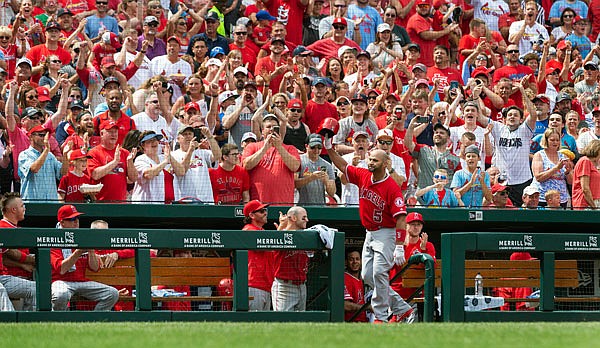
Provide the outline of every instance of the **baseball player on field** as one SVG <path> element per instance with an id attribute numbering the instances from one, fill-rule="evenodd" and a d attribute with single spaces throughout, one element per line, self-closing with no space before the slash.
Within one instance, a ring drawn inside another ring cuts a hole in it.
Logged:
<path id="1" fill-rule="evenodd" d="M 389 271 L 393 264 L 400 265 L 405 263 L 404 247 L 406 232 L 406 226 L 405 222 L 406 210 L 400 187 L 391 177 L 386 169 L 389 165 L 390 158 L 385 151 L 379 149 L 373 150 L 368 154 L 368 169 L 351 166 L 332 148 L 331 139 L 326 138 L 324 144 L 330 158 L 336 167 L 346 174 L 347 180 L 359 187 L 359 212 L 362 225 L 366 228 L 366 233 L 362 256 L 362 276 L 365 283 L 373 289 L 373 294 L 371 302 L 375 318 L 374 323 L 383 323 L 388 322 L 388 310 L 391 309 L 393 315 L 390 322 L 403 322 L 413 314 L 412 308 L 389 286 Z"/>
<path id="2" fill-rule="evenodd" d="M 273 311 L 305 311 L 306 307 L 306 283 L 309 259 L 308 252 L 303 250 L 274 250 L 275 260 L 275 279 L 272 285 L 271 291 Z M 286 230 L 293 231 L 306 229 L 308 220 L 306 209 L 298 206 L 290 207 L 286 215 L 281 214 L 278 230 Z"/>

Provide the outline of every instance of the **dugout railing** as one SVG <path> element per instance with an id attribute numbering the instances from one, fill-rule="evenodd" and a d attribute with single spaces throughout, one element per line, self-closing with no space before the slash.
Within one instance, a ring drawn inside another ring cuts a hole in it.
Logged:
<path id="1" fill-rule="evenodd" d="M 13 322 L 48 321 L 289 321 L 342 322 L 344 318 L 344 232 L 335 232 L 333 249 L 327 250 L 316 231 L 261 231 L 213 230 L 89 229 L 55 229 L 21 228 L 17 229 L 0 229 L 0 248 L 30 248 L 36 251 L 36 267 L 34 273 L 37 290 L 37 310 L 33 312 L 22 311 L 0 312 L 0 321 Z M 51 281 L 50 248 L 115 249 L 135 249 L 136 298 L 134 311 L 110 312 L 76 311 L 53 312 L 51 301 Z M 152 310 L 150 249 L 193 249 L 231 251 L 234 287 L 232 311 L 193 311 L 181 312 Z M 325 255 L 325 269 L 327 274 L 320 277 L 324 278 L 327 309 L 296 312 L 248 311 L 248 250 L 321 250 Z"/>
<path id="2" fill-rule="evenodd" d="M 482 232 L 448 233 L 442 234 L 442 252 L 444 256 L 442 266 L 442 288 L 441 297 L 443 321 L 448 322 L 509 321 L 600 321 L 600 310 L 560 310 L 557 306 L 555 287 L 555 263 L 557 253 L 578 259 L 591 257 L 597 257 L 600 253 L 597 234 L 577 234 L 564 231 L 560 233 L 498 233 Z M 465 254 L 473 252 L 509 253 L 516 252 L 528 252 L 539 256 L 539 287 L 540 291 L 539 308 L 534 311 L 503 311 L 490 309 L 479 311 L 465 311 Z"/>

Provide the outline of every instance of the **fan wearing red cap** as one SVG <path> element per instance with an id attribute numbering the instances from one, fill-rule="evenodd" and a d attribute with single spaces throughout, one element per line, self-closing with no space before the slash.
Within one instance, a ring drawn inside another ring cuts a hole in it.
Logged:
<path id="1" fill-rule="evenodd" d="M 288 120 L 284 138 L 284 143 L 295 146 L 298 150 L 304 152 L 305 150 L 305 141 L 310 133 L 308 125 L 301 121 L 304 111 L 303 102 L 299 99 L 291 99 L 287 105 L 286 115 Z"/>
<path id="2" fill-rule="evenodd" d="M 249 310 L 254 311 L 262 310 L 266 311 L 270 310 L 271 300 L 271 287 L 274 279 L 273 258 L 273 251 L 254 251 L 248 251 L 248 277 L 249 295 L 254 297 L 249 303 Z M 264 204 L 257 200 L 250 200 L 243 208 L 245 226 L 241 230 L 254 231 L 260 231 L 264 230 L 264 226 L 267 222 L 269 204 Z"/>
<path id="3" fill-rule="evenodd" d="M 326 33 L 323 39 L 318 40 L 307 46 L 306 49 L 314 53 L 312 54 L 320 59 L 325 58 L 329 59 L 333 57 L 342 59 L 345 52 L 352 50 L 354 55 L 363 49 L 352 39 L 346 37 L 346 35 L 350 35 L 354 38 L 358 37 L 359 27 L 354 25 L 354 21 L 341 17 L 331 19 L 333 16 L 321 19 L 321 29 Z M 379 13 L 376 18 L 380 18 Z M 347 3 L 343 6 L 347 7 Z"/>
<path id="4" fill-rule="evenodd" d="M 422 215 L 417 212 L 411 212 L 406 215 L 407 233 L 407 243 L 405 247 L 405 258 L 408 260 L 411 256 L 419 254 L 429 254 L 435 261 L 436 255 L 436 251 L 434 245 L 428 241 L 428 234 L 422 231 L 424 226 L 424 220 Z M 402 285 L 402 279 L 400 277 L 392 283 L 392 288 L 401 296 L 405 298 L 411 295 L 416 290 L 413 288 L 404 288 Z M 390 271 L 390 278 L 393 278 L 397 273 L 401 271 L 402 267 L 395 265 Z"/>
<path id="5" fill-rule="evenodd" d="M 149 68 L 153 76 L 161 75 L 172 81 L 173 93 L 172 98 L 175 100 L 183 95 L 181 88 L 184 87 L 184 80 L 193 74 L 193 70 L 189 63 L 182 59 L 179 55 L 181 47 L 181 43 L 177 37 L 171 35 L 166 43 L 166 53 L 167 54 L 155 57 L 151 60 Z"/>
<path id="6" fill-rule="evenodd" d="M 102 34 L 99 42 L 95 44 L 92 48 L 91 56 L 89 59 L 97 70 L 100 71 L 100 67 L 104 65 L 104 58 L 109 57 L 113 58 L 114 55 L 122 46 L 118 35 L 110 31 L 107 31 Z"/>
<path id="7" fill-rule="evenodd" d="M 29 137 L 30 147 L 23 151 L 19 154 L 18 169 L 18 174 L 21 180 L 21 194 L 23 200 L 48 201 L 55 201 L 57 188 L 56 183 L 68 170 L 68 159 L 63 155 L 62 163 L 58 161 L 54 154 L 50 152 L 50 135 L 48 129 L 41 125 L 37 125 L 29 130 Z"/>
<path id="8" fill-rule="evenodd" d="M 116 288 L 97 282 L 89 280 L 86 276 L 86 269 L 96 272 L 100 267 L 100 260 L 94 249 L 51 249 L 50 256 L 52 271 L 52 310 L 57 311 L 67 310 L 67 306 L 72 296 L 77 295 L 92 301 L 97 301 L 94 311 L 110 311 L 118 300 L 119 294 Z M 65 230 L 65 243 L 76 243 L 77 235 L 71 231 L 79 229 L 79 217 L 84 214 L 80 212 L 72 205 L 64 205 L 58 210 L 57 217 L 58 223 L 57 228 Z"/>
<path id="9" fill-rule="evenodd" d="M 85 198 L 79 189 L 82 184 L 91 184 L 92 182 L 87 172 L 87 162 L 89 155 L 82 149 L 77 149 L 72 151 L 68 155 L 71 167 L 68 173 L 61 178 L 58 188 L 59 199 L 63 202 L 85 202 Z"/>

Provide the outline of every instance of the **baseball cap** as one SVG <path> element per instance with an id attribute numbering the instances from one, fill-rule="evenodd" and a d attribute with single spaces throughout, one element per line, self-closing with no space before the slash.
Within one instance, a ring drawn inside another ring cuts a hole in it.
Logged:
<path id="1" fill-rule="evenodd" d="M 42 125 L 38 125 L 29 130 L 28 135 L 31 136 L 32 136 L 33 133 L 39 133 L 43 132 L 44 133 L 48 132 L 48 129 L 46 128 Z"/>
<path id="2" fill-rule="evenodd" d="M 113 76 L 110 76 L 105 79 L 104 78 L 103 84 L 103 88 L 106 87 L 107 84 L 111 83 L 115 83 L 120 84 L 119 79 Z"/>
<path id="3" fill-rule="evenodd" d="M 312 51 L 307 49 L 305 46 L 299 45 L 293 50 L 292 54 L 294 57 L 299 55 L 303 56 L 306 55 L 310 55 L 313 53 Z"/>
<path id="4" fill-rule="evenodd" d="M 354 133 L 352 138 L 355 140 L 360 136 L 363 136 L 367 138 L 368 140 L 369 138 L 369 134 L 367 132 L 363 131 L 358 131 Z"/>
<path id="5" fill-rule="evenodd" d="M 427 72 L 427 68 L 424 64 L 420 63 L 415 64 L 412 68 L 411 71 L 415 71 L 413 70 L 418 69 L 424 72 Z"/>
<path id="6" fill-rule="evenodd" d="M 36 89 L 36 90 L 38 94 L 38 98 L 39 102 L 47 102 L 51 100 L 50 95 L 49 89 L 43 86 L 38 86 Z"/>
<path id="7" fill-rule="evenodd" d="M 560 70 L 558 67 L 554 67 L 550 66 L 551 67 L 547 67 L 545 70 L 546 75 L 549 75 L 554 73 L 555 71 Z"/>
<path id="8" fill-rule="evenodd" d="M 205 19 L 207 22 L 208 20 L 215 21 L 220 21 L 220 19 L 218 13 L 214 12 L 215 11 L 211 11 L 206 14 Z"/>
<path id="9" fill-rule="evenodd" d="M 415 87 L 417 87 L 422 84 L 424 84 L 428 86 L 429 86 L 429 81 L 425 79 L 420 79 L 415 82 Z"/>
<path id="10" fill-rule="evenodd" d="M 269 114 L 265 114 L 262 119 L 264 121 L 268 119 L 273 119 L 277 121 L 279 121 L 276 115 L 272 113 L 267 113 Z"/>
<path id="11" fill-rule="evenodd" d="M 417 212 L 412 212 L 407 214 L 406 219 L 405 218 L 406 223 L 419 222 L 424 223 L 423 218 L 421 214 Z"/>
<path id="12" fill-rule="evenodd" d="M 160 134 L 152 133 L 150 133 L 146 135 L 141 139 L 140 143 L 143 143 L 150 140 L 155 139 L 159 141 L 164 137 Z"/>
<path id="13" fill-rule="evenodd" d="M 321 136 L 313 133 L 308 136 L 308 146 L 311 147 L 319 145 L 319 146 L 323 147 L 323 142 Z"/>
<path id="14" fill-rule="evenodd" d="M 291 99 L 288 103 L 287 107 L 289 108 L 287 109 L 294 108 L 303 108 L 302 103 L 300 99 L 294 98 L 296 99 Z"/>
<path id="15" fill-rule="evenodd" d="M 528 185 L 523 191 L 523 195 L 527 195 L 528 196 L 532 195 L 536 193 L 540 193 L 540 191 L 537 185 Z"/>
<path id="16" fill-rule="evenodd" d="M 58 18 L 63 15 L 71 15 L 72 17 L 73 13 L 68 9 L 62 8 L 59 8 L 57 12 L 57 18 Z"/>
<path id="17" fill-rule="evenodd" d="M 561 40 L 557 45 L 557 49 L 561 50 L 567 48 L 567 45 L 566 40 Z"/>
<path id="18" fill-rule="evenodd" d="M 158 19 L 154 16 L 146 16 L 144 19 L 144 25 L 147 25 L 154 22 L 158 24 L 159 23 Z"/>
<path id="19" fill-rule="evenodd" d="M 75 206 L 71 205 L 63 205 L 58 211 L 57 215 L 57 219 L 59 222 L 68 219 L 76 218 L 77 217 L 84 214 L 85 213 L 78 212 Z"/>
<path id="20" fill-rule="evenodd" d="M 550 99 L 544 94 L 538 94 L 533 98 L 532 102 L 536 102 L 534 101 L 539 100 L 547 104 L 550 104 Z"/>
<path id="21" fill-rule="evenodd" d="M 281 37 L 273 37 L 272 39 L 271 37 L 270 43 L 271 45 L 275 43 L 275 42 L 279 42 L 283 44 L 284 46 L 285 44 L 285 39 Z M 286 48 L 287 50 L 287 47 Z"/>
<path id="22" fill-rule="evenodd" d="M 357 60 L 360 56 L 364 56 L 368 58 L 369 59 L 371 59 L 371 56 L 369 52 L 367 51 L 363 51 L 359 52 L 356 56 Z"/>
<path id="23" fill-rule="evenodd" d="M 572 99 L 569 94 L 568 94 L 564 92 L 560 92 L 556 97 L 556 103 L 558 103 L 562 101 L 567 100 L 571 101 Z"/>
<path id="24" fill-rule="evenodd" d="M 415 4 L 418 6 L 419 5 L 427 5 L 431 6 L 432 5 L 431 0 L 417 0 Z"/>
<path id="25" fill-rule="evenodd" d="M 59 23 L 55 21 L 48 21 L 45 28 L 46 31 L 53 30 L 61 30 L 61 27 Z"/>
<path id="26" fill-rule="evenodd" d="M 381 91 L 377 89 L 370 89 L 367 91 L 367 95 L 370 95 L 368 94 L 375 93 L 378 97 L 381 93 Z"/>
<path id="27" fill-rule="evenodd" d="M 511 261 L 520 260 L 528 261 L 529 260 L 536 260 L 536 258 L 532 257 L 529 252 L 515 252 L 511 254 L 510 259 Z"/>
<path id="28" fill-rule="evenodd" d="M 122 46 L 119 40 L 118 35 L 112 32 L 106 32 L 102 34 L 102 41 L 107 44 L 108 44 L 116 49 L 118 49 L 122 47 Z"/>
<path id="29" fill-rule="evenodd" d="M 413 49 L 413 48 L 418 50 L 420 52 L 421 50 L 419 45 L 415 43 L 411 43 L 409 44 L 408 44 L 406 49 L 408 50 Z"/>
<path id="30" fill-rule="evenodd" d="M 368 101 L 367 95 L 363 94 L 361 94 L 351 99 L 351 103 L 355 103 L 353 102 L 358 101 L 365 103 L 369 102 Z"/>
<path id="31" fill-rule="evenodd" d="M 69 160 L 72 161 L 83 158 L 92 158 L 88 154 L 81 149 L 77 149 L 72 151 L 71 151 L 69 155 Z"/>
<path id="32" fill-rule="evenodd" d="M 17 61 L 16 66 L 18 66 L 24 63 L 28 65 L 29 65 L 30 68 L 32 68 L 32 63 L 30 59 L 23 57 Z"/>
<path id="33" fill-rule="evenodd" d="M 480 152 L 479 148 L 475 145 L 469 145 L 465 150 L 465 155 L 471 153 L 475 154 L 479 156 L 480 156 Z"/>
<path id="34" fill-rule="evenodd" d="M 119 128 L 118 124 L 115 122 L 111 120 L 110 121 L 106 121 L 101 123 L 100 128 L 102 130 L 107 130 L 115 128 Z"/>
<path id="35" fill-rule="evenodd" d="M 234 77 L 237 73 L 242 73 L 247 76 L 249 73 L 247 68 L 243 66 L 238 66 L 240 67 L 235 68 L 233 72 Z"/>
<path id="36" fill-rule="evenodd" d="M 243 212 L 246 217 L 248 217 L 250 213 L 256 212 L 258 210 L 265 208 L 269 206 L 269 204 L 264 204 L 257 200 L 252 200 L 245 204 L 245 205 L 243 209 Z"/>
<path id="37" fill-rule="evenodd" d="M 496 194 L 495 193 L 504 191 L 508 190 L 508 187 L 497 183 L 493 185 L 491 189 L 492 194 Z"/>
<path id="38" fill-rule="evenodd" d="M 85 107 L 82 101 L 80 100 L 74 100 L 70 103 L 69 108 L 70 109 L 77 108 L 81 109 L 85 109 Z"/>
<path id="39" fill-rule="evenodd" d="M 588 67 L 590 67 L 596 70 L 598 70 L 598 65 L 597 63 L 593 61 L 591 61 L 587 62 L 584 66 L 584 69 Z"/>
<path id="40" fill-rule="evenodd" d="M 316 86 L 318 84 L 324 84 L 325 86 L 329 86 L 329 80 L 327 78 L 321 77 L 316 77 L 312 82 L 312 86 Z"/>
<path id="41" fill-rule="evenodd" d="M 239 17 L 236 22 L 236 27 L 237 25 L 248 26 L 250 24 L 252 24 L 251 20 L 247 17 Z"/>
<path id="42" fill-rule="evenodd" d="M 28 107 L 24 109 L 21 115 L 22 119 L 23 118 L 27 117 L 30 118 L 36 115 L 36 114 L 40 114 L 40 116 L 43 116 L 43 111 L 35 107 Z"/>
<path id="43" fill-rule="evenodd" d="M 476 77 L 480 75 L 485 75 L 487 78 L 490 71 L 490 70 L 483 66 L 480 66 L 472 71 L 471 76 L 472 77 Z"/>
<path id="44" fill-rule="evenodd" d="M 235 92 L 231 91 L 225 91 L 218 95 L 218 103 L 221 104 L 227 100 L 234 97 L 237 97 L 237 95 Z"/>
<path id="45" fill-rule="evenodd" d="M 222 61 L 216 58 L 210 58 L 207 62 L 207 66 L 214 65 L 221 67 L 222 65 Z M 212 52 L 211 53 L 212 55 Z"/>
<path id="46" fill-rule="evenodd" d="M 244 133 L 241 139 L 241 142 L 244 142 L 252 139 L 253 140 L 256 142 L 257 140 L 257 136 L 252 132 L 247 132 L 245 133 Z"/>
<path id="47" fill-rule="evenodd" d="M 259 20 L 265 20 L 274 21 L 278 18 L 271 16 L 269 12 L 265 10 L 261 10 L 256 13 L 256 19 Z"/>
<path id="48" fill-rule="evenodd" d="M 450 130 L 443 125 L 443 124 L 438 122 L 433 126 L 433 130 L 436 131 L 438 129 L 443 129 L 449 136 L 450 134 Z"/>
<path id="49" fill-rule="evenodd" d="M 108 56 L 103 57 L 101 61 L 101 66 L 105 68 L 108 68 L 112 66 L 116 66 L 116 64 L 112 55 L 108 55 Z"/>
<path id="50" fill-rule="evenodd" d="M 341 57 L 346 51 L 350 50 L 355 54 L 357 53 L 357 49 L 346 45 L 342 46 L 338 49 L 338 57 Z"/>
<path id="51" fill-rule="evenodd" d="M 170 36 L 166 41 L 166 43 L 167 43 L 173 40 L 174 41 L 176 41 L 178 45 L 181 45 L 181 43 L 180 39 L 176 36 L 172 35 L 174 36 Z M 217 46 L 218 47 L 220 48 L 221 47 Z M 222 48 L 221 49 L 222 51 Z"/>
<path id="52" fill-rule="evenodd" d="M 189 130 L 193 131 L 193 127 L 189 125 L 182 124 L 178 129 L 178 133 L 176 134 L 181 134 L 187 130 Z"/>
<path id="53" fill-rule="evenodd" d="M 184 107 L 184 111 L 187 112 L 191 109 L 195 109 L 199 111 L 200 109 L 200 107 L 198 103 L 196 102 L 188 102 Z"/>
<path id="54" fill-rule="evenodd" d="M 394 139 L 393 133 L 392 130 L 385 128 L 383 129 L 381 129 L 378 131 L 376 139 L 379 139 L 383 137 L 388 137 L 392 139 Z"/>
<path id="55" fill-rule="evenodd" d="M 396 101 L 400 101 L 401 99 L 399 95 L 397 93 L 393 92 L 391 93 L 390 93 L 386 96 L 386 100 L 387 99 L 391 97 L 395 99 Z"/>
<path id="56" fill-rule="evenodd" d="M 386 23 L 382 23 L 377 26 L 377 32 L 380 33 L 384 32 L 385 31 L 391 31 L 391 29 L 390 25 Z"/>
<path id="57" fill-rule="evenodd" d="M 211 49 L 210 54 L 210 58 L 214 58 L 221 54 L 225 55 L 225 52 L 223 48 L 219 46 L 215 46 L 215 47 Z"/>
<path id="58" fill-rule="evenodd" d="M 251 80 L 245 83 L 243 88 L 251 87 L 255 89 L 258 89 L 257 86 L 256 82 L 252 80 Z"/>
<path id="59" fill-rule="evenodd" d="M 338 17 L 333 20 L 332 25 L 340 24 L 346 26 L 347 26 L 347 22 L 345 18 L 341 17 Z"/>
<path id="60" fill-rule="evenodd" d="M 573 24 L 574 24 L 580 21 L 585 20 L 586 20 L 586 19 L 578 15 L 576 15 L 573 20 Z"/>

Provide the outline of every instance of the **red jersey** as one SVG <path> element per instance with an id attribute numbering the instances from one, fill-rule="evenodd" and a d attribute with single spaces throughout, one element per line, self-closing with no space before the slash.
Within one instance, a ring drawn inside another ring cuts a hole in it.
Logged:
<path id="1" fill-rule="evenodd" d="M 463 85 L 463 81 L 460 72 L 456 69 L 449 67 L 442 69 L 432 66 L 427 69 L 427 74 L 428 80 L 433 81 L 437 79 L 439 82 L 438 93 L 440 100 L 444 100 L 445 96 L 443 92 L 445 87 L 449 86 L 451 81 L 458 81 L 460 85 Z"/>
<path id="2" fill-rule="evenodd" d="M 246 43 L 243 48 L 239 47 L 234 43 L 229 44 L 230 51 L 237 50 L 241 51 L 242 57 L 242 64 L 248 64 L 248 70 L 254 72 L 257 60 L 258 51 L 249 46 Z"/>
<path id="3" fill-rule="evenodd" d="M 40 44 L 42 45 L 37 45 L 31 48 L 24 56 L 32 61 L 32 66 L 36 67 L 37 66 L 44 62 L 47 57 L 51 55 L 56 55 L 61 61 L 63 65 L 68 65 L 71 61 L 71 54 L 66 50 L 59 45 L 56 50 L 49 50 L 45 44 Z M 32 81 L 37 83 L 41 77 L 41 74 L 37 74 L 30 77 Z"/>
<path id="4" fill-rule="evenodd" d="M 14 78 L 17 58 L 16 56 L 17 52 L 17 46 L 14 44 L 8 44 L 6 48 L 4 48 L 0 47 L 0 50 L 3 54 L 7 63 L 7 68 L 6 70 L 8 74 L 7 80 L 11 80 Z"/>
<path id="5" fill-rule="evenodd" d="M 345 170 L 345 174 L 349 181 L 359 187 L 359 210 L 361 222 L 367 231 L 376 231 L 382 228 L 395 228 L 397 215 L 406 214 L 406 209 L 400 188 L 394 180 L 388 175 L 384 179 L 377 182 L 372 182 L 372 174 L 368 169 L 355 167 L 348 164 Z"/>
<path id="6" fill-rule="evenodd" d="M 274 252 L 275 278 L 291 281 L 297 285 L 299 285 L 305 282 L 307 277 L 309 258 L 305 250 L 300 250 L 288 251 L 286 250 L 276 250 Z"/>
<path id="7" fill-rule="evenodd" d="M 304 117 L 302 120 L 310 129 L 311 133 L 315 133 L 320 124 L 322 120 L 329 117 L 333 118 L 337 120 L 339 119 L 336 106 L 326 101 L 322 104 L 317 103 L 312 99 L 307 102 Z"/>
<path id="8" fill-rule="evenodd" d="M 411 256 L 423 253 L 428 254 L 435 260 L 436 255 L 435 248 L 431 242 L 427 242 L 425 250 L 421 250 L 420 246 L 421 242 L 421 238 L 417 243 L 410 243 L 405 246 L 405 257 L 407 261 Z M 396 291 L 401 297 L 405 299 L 414 293 L 415 288 L 404 288 L 402 285 L 402 280 L 399 276 L 391 285 L 392 289 Z M 392 279 L 395 275 L 401 271 L 404 265 L 398 266 L 394 264 L 390 272 L 389 278 Z M 419 265 L 415 267 L 423 268 L 423 265 Z"/>
<path id="9" fill-rule="evenodd" d="M 263 44 L 269 40 L 270 39 L 271 27 L 269 26 L 264 27 L 264 28 L 258 26 L 253 29 L 253 34 L 252 32 L 253 37 Z"/>
<path id="10" fill-rule="evenodd" d="M 359 279 L 346 272 L 345 271 L 344 278 L 344 300 L 349 301 L 356 304 L 363 305 L 364 303 L 364 288 L 362 280 Z M 355 318 L 353 322 L 368 322 L 366 314 L 364 311 Z M 354 314 L 354 312 L 345 312 L 345 321 L 348 321 Z"/>
<path id="11" fill-rule="evenodd" d="M 261 72 L 266 72 L 270 73 L 274 72 L 276 68 L 283 65 L 287 65 L 287 63 L 284 59 L 280 59 L 280 61 L 276 63 L 272 60 L 270 56 L 265 57 L 261 58 L 257 61 L 254 72 L 255 76 L 261 75 Z M 273 94 L 279 93 L 279 87 L 283 78 L 284 73 L 280 73 L 271 79 L 269 86 Z"/>
<path id="12" fill-rule="evenodd" d="M 421 52 L 420 59 L 420 63 L 422 63 L 429 67 L 433 65 L 433 54 L 434 48 L 437 44 L 435 40 L 425 40 L 420 37 L 419 33 L 433 30 L 433 23 L 432 19 L 424 17 L 418 14 L 414 14 L 408 21 L 406 30 L 412 42 L 419 45 Z"/>
<path id="13" fill-rule="evenodd" d="M 65 195 L 65 202 L 84 202 L 85 200 L 84 195 L 78 190 L 82 184 L 90 184 L 91 180 L 89 176 L 85 173 L 81 176 L 79 176 L 70 171 L 65 175 L 61 179 L 58 188 L 57 192 Z"/>
<path id="14" fill-rule="evenodd" d="M 78 14 L 83 12 L 92 10 L 96 10 L 95 0 L 59 0 L 62 8 L 70 10 L 74 14 Z"/>
<path id="15" fill-rule="evenodd" d="M 228 171 L 219 165 L 217 169 L 209 168 L 209 172 L 215 204 L 239 204 L 242 200 L 242 192 L 250 190 L 250 182 L 248 173 L 243 167 L 236 165 L 232 171 Z"/>
<path id="16" fill-rule="evenodd" d="M 121 111 L 121 116 L 115 121 L 119 127 L 118 132 L 118 139 L 117 143 L 122 145 L 125 137 L 130 130 L 136 130 L 135 122 L 131 118 Z M 93 122 L 95 135 L 100 135 L 100 127 L 101 123 L 111 120 L 113 120 L 109 115 L 110 110 L 108 110 L 94 117 Z"/>
<path id="17" fill-rule="evenodd" d="M 0 253 L 0 275 L 5 275 L 9 274 L 6 267 L 4 266 L 2 258 L 3 254 L 5 251 L 5 249 L 2 249 Z M 17 226 L 12 224 L 12 223 L 5 219 L 1 219 L 3 220 L 0 220 L 0 228 L 17 228 Z"/>
<path id="18" fill-rule="evenodd" d="M 299 29 L 303 27 L 303 19 L 306 6 L 302 4 L 300 0 L 270 0 L 266 5 L 269 13 L 275 17 L 277 17 L 277 21 L 285 24 L 287 31 L 286 39 L 292 42 L 296 45 L 302 45 L 302 30 Z M 287 47 L 292 52 L 294 48 Z"/>
<path id="19" fill-rule="evenodd" d="M 76 249 L 51 249 L 50 260 L 51 258 L 52 276 L 52 281 L 60 280 L 74 282 L 84 282 L 90 280 L 85 277 L 86 270 L 89 266 L 88 261 L 88 252 L 84 253 L 76 262 L 74 266 L 76 268 L 67 271 L 66 273 L 61 275 L 60 272 L 62 261 L 67 258 L 69 254 L 69 250 L 73 251 Z"/>
<path id="20" fill-rule="evenodd" d="M 248 286 L 265 291 L 270 292 L 274 277 L 274 251 L 260 251 L 248 250 Z M 242 230 L 259 231 L 265 229 L 252 224 L 246 224 Z"/>
<path id="21" fill-rule="evenodd" d="M 120 150 L 120 162 L 114 169 L 95 183 L 101 183 L 104 185 L 101 191 L 96 196 L 97 201 L 125 201 L 127 197 L 127 157 L 130 152 L 122 148 Z M 91 158 L 89 159 L 87 164 L 88 174 L 91 179 L 93 177 L 92 173 L 96 168 L 104 166 L 114 159 L 115 149 L 109 150 L 100 145 L 91 149 L 88 154 Z"/>

